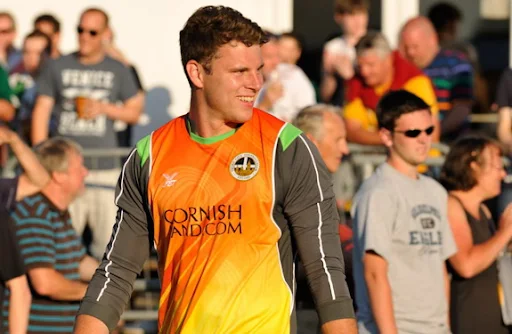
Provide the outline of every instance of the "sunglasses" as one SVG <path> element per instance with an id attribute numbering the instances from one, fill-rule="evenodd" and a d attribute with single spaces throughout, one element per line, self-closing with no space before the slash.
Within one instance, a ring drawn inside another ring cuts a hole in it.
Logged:
<path id="1" fill-rule="evenodd" d="M 401 133 L 402 133 L 407 137 L 411 138 L 415 138 L 419 136 L 422 132 L 424 132 L 429 136 L 433 133 L 434 129 L 434 126 L 431 126 L 423 130 L 418 129 L 414 129 L 403 131 L 394 130 L 394 132 Z"/>
<path id="2" fill-rule="evenodd" d="M 84 33 L 89 33 L 90 36 L 94 37 L 98 35 L 100 33 L 96 30 L 87 30 L 79 26 L 78 28 L 77 26 L 77 33 L 80 35 Z"/>

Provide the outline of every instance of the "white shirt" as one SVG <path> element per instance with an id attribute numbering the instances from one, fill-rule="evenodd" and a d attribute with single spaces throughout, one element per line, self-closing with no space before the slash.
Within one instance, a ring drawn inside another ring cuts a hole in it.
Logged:
<path id="1" fill-rule="evenodd" d="M 265 110 L 285 121 L 292 121 L 293 119 L 302 108 L 312 105 L 316 103 L 316 96 L 314 88 L 307 76 L 297 65 L 283 63 L 278 65 L 271 77 L 276 79 L 270 79 L 273 80 L 279 80 L 283 86 L 283 96 L 279 99 L 276 102 L 270 110 Z M 269 83 L 268 80 L 263 86 L 259 93 L 255 105 L 257 106 L 261 102 L 263 98 Z"/>
<path id="2" fill-rule="evenodd" d="M 337 37 L 327 42 L 324 46 L 324 51 L 333 54 L 339 54 L 347 56 L 355 64 L 356 56 L 355 47 L 347 43 L 347 41 L 342 37 Z"/>

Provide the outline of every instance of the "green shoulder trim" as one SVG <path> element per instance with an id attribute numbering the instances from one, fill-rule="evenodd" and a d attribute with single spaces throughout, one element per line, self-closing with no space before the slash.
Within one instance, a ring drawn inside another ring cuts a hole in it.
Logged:
<path id="1" fill-rule="evenodd" d="M 136 145 L 137 152 L 141 160 L 141 166 L 142 168 L 150 155 L 151 145 L 151 134 L 150 134 L 139 140 Z"/>
<path id="2" fill-rule="evenodd" d="M 302 131 L 293 125 L 289 123 L 287 123 L 282 130 L 279 136 L 283 149 L 284 152 L 290 145 L 302 132 Z"/>

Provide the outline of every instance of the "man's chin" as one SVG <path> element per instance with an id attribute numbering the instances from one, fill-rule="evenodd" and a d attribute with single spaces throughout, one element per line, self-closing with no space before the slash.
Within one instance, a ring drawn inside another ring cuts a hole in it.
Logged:
<path id="1" fill-rule="evenodd" d="M 253 107 L 249 107 L 251 108 L 246 108 L 238 113 L 237 114 L 231 122 L 233 123 L 242 124 L 248 121 L 252 118 L 253 114 Z"/>

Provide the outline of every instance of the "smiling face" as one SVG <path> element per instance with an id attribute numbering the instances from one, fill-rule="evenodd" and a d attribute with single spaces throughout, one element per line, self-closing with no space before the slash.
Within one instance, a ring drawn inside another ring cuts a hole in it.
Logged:
<path id="1" fill-rule="evenodd" d="M 216 118 L 225 122 L 238 124 L 243 123 L 251 119 L 254 100 L 260 89 L 263 81 L 261 71 L 263 64 L 261 53 L 261 47 L 258 45 L 253 45 L 249 47 L 240 42 L 233 41 L 220 47 L 213 58 L 207 72 L 203 66 L 199 65 L 199 72 L 197 78 L 193 74 L 189 73 L 196 88 L 201 97 L 201 101 Z"/>

